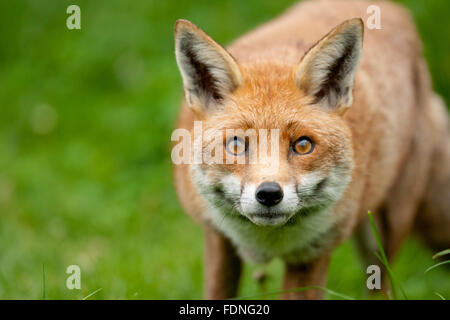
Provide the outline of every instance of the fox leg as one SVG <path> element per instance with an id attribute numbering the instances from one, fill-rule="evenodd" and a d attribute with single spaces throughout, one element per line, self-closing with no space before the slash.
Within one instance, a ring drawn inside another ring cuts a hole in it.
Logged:
<path id="1" fill-rule="evenodd" d="M 403 163 L 400 167 L 399 173 L 395 183 L 392 186 L 384 202 L 378 209 L 374 210 L 373 215 L 382 243 L 385 252 L 389 262 L 392 262 L 407 237 L 413 230 L 420 203 L 426 188 L 430 168 L 431 160 L 432 144 L 430 144 L 431 135 L 429 119 L 426 117 L 418 117 L 414 138 L 412 139 L 409 151 Z M 368 219 L 364 218 L 360 223 L 355 233 L 357 244 L 366 267 L 369 265 L 378 265 L 382 271 L 382 291 L 386 292 L 390 289 L 386 269 L 376 257 L 374 253 L 378 250 Z"/>
<path id="2" fill-rule="evenodd" d="M 400 172 L 396 182 L 392 187 L 379 213 L 379 221 L 382 244 L 388 260 L 390 264 L 394 259 L 407 238 L 412 233 L 417 215 L 419 206 L 426 188 L 431 162 L 432 145 L 430 144 L 431 134 L 430 128 L 426 118 L 419 117 L 416 128 L 416 132 L 411 144 L 410 150 Z M 382 270 L 382 291 L 386 292 L 390 290 L 389 279 L 385 268 L 378 262 Z"/>
<path id="3" fill-rule="evenodd" d="M 386 210 L 384 218 L 385 232 L 383 243 L 388 259 L 392 260 L 408 235 L 413 231 L 415 222 L 423 196 L 426 192 L 427 184 L 429 180 L 431 170 L 440 165 L 432 160 L 434 133 L 432 130 L 432 124 L 431 119 L 424 114 L 429 106 L 418 106 L 420 107 L 414 132 L 414 137 L 411 144 L 409 154 L 405 160 L 400 173 L 386 200 L 385 205 Z"/>
<path id="4" fill-rule="evenodd" d="M 448 119 L 443 107 L 440 116 L 436 116 L 436 106 L 431 105 L 424 106 L 420 111 L 424 113 L 418 115 L 415 133 L 409 152 L 395 183 L 392 187 L 377 217 L 379 225 L 383 246 L 389 262 L 393 260 L 407 237 L 414 229 L 415 225 L 420 225 L 428 242 L 434 242 L 435 247 L 439 241 L 441 248 L 445 242 L 450 247 L 450 215 L 448 211 L 450 204 L 450 142 L 448 130 L 443 129 L 437 130 L 437 122 Z M 382 291 L 390 290 L 386 270 L 382 267 Z M 436 146 L 436 135 L 442 139 Z M 430 112 L 435 114 L 425 114 Z"/>
<path id="5" fill-rule="evenodd" d="M 438 168 L 439 161 L 436 161 L 436 166 L 432 171 L 430 178 L 430 183 L 425 196 L 424 200 L 421 205 L 419 214 L 416 223 L 415 228 L 429 246 L 436 252 L 450 248 L 450 171 L 446 174 L 440 174 L 438 173 L 443 167 Z M 446 165 L 449 166 L 450 156 Z"/>
<path id="6" fill-rule="evenodd" d="M 225 299 L 235 297 L 237 293 L 239 281 L 241 273 L 241 261 L 230 241 L 212 227 L 206 224 L 204 229 L 205 245 L 205 270 L 204 274 L 205 280 L 205 299 Z"/>
<path id="7" fill-rule="evenodd" d="M 324 295 L 323 291 L 318 289 L 296 290 L 304 287 L 313 286 L 325 286 L 330 257 L 328 253 L 312 262 L 307 264 L 299 264 L 297 265 L 286 263 L 285 268 L 285 272 L 283 281 L 282 290 L 287 292 L 283 293 L 282 298 L 291 300 L 298 299 L 315 300 L 322 299 Z"/>
<path id="8" fill-rule="evenodd" d="M 450 127 L 448 115 L 445 105 L 439 97 L 435 96 L 430 105 L 430 116 L 433 120 L 433 126 L 434 148 L 432 156 L 432 165 L 429 174 L 427 186 L 423 200 L 421 204 L 415 227 L 415 228 L 433 250 L 438 251 L 450 248 Z"/>

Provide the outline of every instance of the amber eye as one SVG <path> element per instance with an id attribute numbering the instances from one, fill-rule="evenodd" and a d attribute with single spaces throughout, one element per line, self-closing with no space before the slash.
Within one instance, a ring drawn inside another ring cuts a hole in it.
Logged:
<path id="1" fill-rule="evenodd" d="M 239 137 L 235 136 L 234 136 L 227 141 L 226 146 L 226 151 L 231 154 L 236 156 L 245 154 L 247 152 L 248 146 L 244 140 Z"/>
<path id="2" fill-rule="evenodd" d="M 311 153 L 314 149 L 314 144 L 311 140 L 311 139 L 305 136 L 302 136 L 304 137 L 300 137 L 293 145 L 293 148 L 294 152 L 300 155 L 305 155 Z"/>

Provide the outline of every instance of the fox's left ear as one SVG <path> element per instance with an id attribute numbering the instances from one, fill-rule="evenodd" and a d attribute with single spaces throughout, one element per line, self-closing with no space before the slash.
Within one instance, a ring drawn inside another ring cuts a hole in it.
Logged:
<path id="1" fill-rule="evenodd" d="M 346 21 L 334 29 L 307 52 L 300 63 L 296 71 L 295 80 L 298 87 L 308 95 L 314 99 L 314 102 L 322 105 L 329 110 L 336 110 L 343 113 L 351 105 L 353 100 L 352 93 L 356 71 L 362 54 L 362 49 L 364 26 L 361 19 L 357 18 Z"/>
<path id="2" fill-rule="evenodd" d="M 175 30 L 175 50 L 177 63 L 182 76 L 186 99 L 188 106 L 198 112 L 210 111 L 217 108 L 228 94 L 235 90 L 242 83 L 242 78 L 240 70 L 233 57 L 221 46 L 199 28 L 187 20 L 180 20 L 176 21 Z"/>

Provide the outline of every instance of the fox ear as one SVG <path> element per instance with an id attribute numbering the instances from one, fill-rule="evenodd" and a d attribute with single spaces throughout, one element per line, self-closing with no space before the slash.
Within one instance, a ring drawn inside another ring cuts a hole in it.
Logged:
<path id="1" fill-rule="evenodd" d="M 195 110 L 199 111 L 203 111 L 212 109 L 219 105 L 227 95 L 238 87 L 242 81 L 241 73 L 237 64 L 231 55 L 221 46 L 199 28 L 187 20 L 177 20 L 175 27 L 175 50 L 177 63 L 183 79 L 186 100 L 188 105 Z"/>
<path id="2" fill-rule="evenodd" d="M 298 87 L 308 95 L 312 97 L 316 103 L 322 104 L 329 110 L 338 110 L 344 112 L 353 102 L 352 92 L 355 74 L 361 57 L 364 27 L 362 20 L 358 18 L 346 21 L 335 28 L 307 52 L 300 63 L 296 71 L 295 80 Z"/>

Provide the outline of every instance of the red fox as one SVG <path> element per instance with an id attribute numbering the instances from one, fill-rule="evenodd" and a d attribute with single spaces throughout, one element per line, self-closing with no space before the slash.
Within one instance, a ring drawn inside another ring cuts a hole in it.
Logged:
<path id="1" fill-rule="evenodd" d="M 432 90 L 429 73 L 422 56 L 420 40 L 408 13 L 400 6 L 387 2 L 376 2 L 381 10 L 381 29 L 366 29 L 362 20 L 371 2 L 346 0 L 338 1 L 315 0 L 302 2 L 275 19 L 242 36 L 225 49 L 191 22 L 179 19 L 175 26 L 175 53 L 185 92 L 178 127 L 195 135 L 194 122 L 200 121 L 201 141 L 191 137 L 189 143 L 201 143 L 201 147 L 182 151 L 191 157 L 205 156 L 214 144 L 215 159 L 231 157 L 232 161 L 192 162 L 175 165 L 174 174 L 177 193 L 185 210 L 205 227 L 205 297 L 211 299 L 231 298 L 237 294 L 242 259 L 264 263 L 278 257 L 286 263 L 283 285 L 285 299 L 320 299 L 324 295 L 317 289 L 293 292 L 288 289 L 310 286 L 324 286 L 331 251 L 354 233 L 367 263 L 371 262 L 375 248 L 367 227 L 367 211 L 372 210 L 377 220 L 388 259 L 392 259 L 407 236 L 416 228 L 434 249 L 444 249 L 450 246 L 450 141 L 448 115 L 445 105 Z M 276 170 L 267 170 L 267 163 L 243 161 L 255 153 L 247 130 L 256 130 L 257 146 L 261 141 L 276 142 Z M 261 137 L 261 129 L 278 132 L 278 136 Z M 227 137 L 224 133 L 231 128 L 245 133 Z M 212 140 L 213 133 L 223 133 L 222 138 Z"/>

